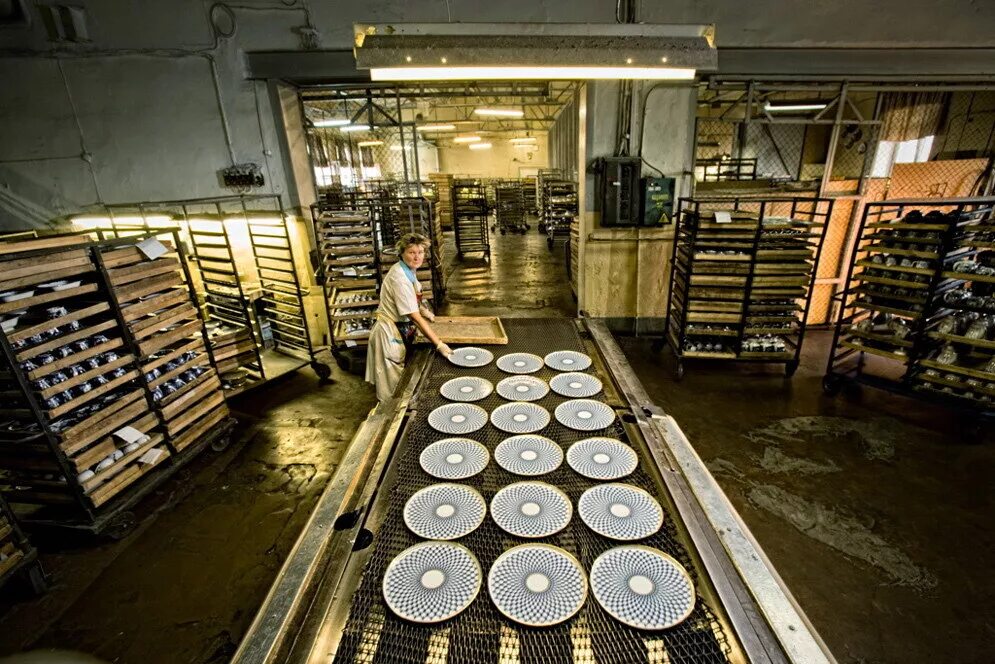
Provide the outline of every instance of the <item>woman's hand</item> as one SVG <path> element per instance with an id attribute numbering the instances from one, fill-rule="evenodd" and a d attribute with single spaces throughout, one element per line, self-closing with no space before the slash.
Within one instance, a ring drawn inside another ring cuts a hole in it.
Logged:
<path id="1" fill-rule="evenodd" d="M 425 308 L 421 308 L 421 315 L 430 322 L 434 322 L 436 317 L 434 313 Z"/>
<path id="2" fill-rule="evenodd" d="M 436 350 L 444 357 L 449 357 L 453 352 L 451 348 L 446 344 L 441 342 L 436 345 Z"/>

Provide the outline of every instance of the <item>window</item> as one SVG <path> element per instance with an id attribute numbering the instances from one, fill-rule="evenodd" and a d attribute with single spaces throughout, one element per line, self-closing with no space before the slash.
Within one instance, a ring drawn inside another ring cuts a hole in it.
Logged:
<path id="1" fill-rule="evenodd" d="M 890 176 L 893 164 L 900 163 L 915 163 L 928 161 L 935 136 L 927 136 L 922 138 L 903 141 L 880 141 L 877 150 L 871 172 L 871 177 L 885 178 Z"/>

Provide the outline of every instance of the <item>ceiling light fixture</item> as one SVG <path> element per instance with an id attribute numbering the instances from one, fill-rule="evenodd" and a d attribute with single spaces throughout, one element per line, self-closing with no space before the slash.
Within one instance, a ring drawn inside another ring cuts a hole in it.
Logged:
<path id="1" fill-rule="evenodd" d="M 515 144 L 514 146 L 515 148 L 536 149 L 538 148 L 538 145 L 534 144 Z"/>
<path id="2" fill-rule="evenodd" d="M 521 143 L 536 143 L 537 139 L 534 137 L 520 137 L 518 138 L 513 138 L 509 141 L 516 144 Z"/>
<path id="3" fill-rule="evenodd" d="M 510 109 L 482 108 L 478 108 L 474 110 L 474 114 L 483 116 L 508 117 L 520 118 L 524 116 L 524 111 L 520 110 Z"/>
<path id="4" fill-rule="evenodd" d="M 415 128 L 419 131 L 452 131 L 456 130 L 456 126 L 453 124 L 428 124 L 424 125 L 420 125 Z"/>
<path id="5" fill-rule="evenodd" d="M 813 111 L 825 109 L 829 103 L 815 103 L 779 104 L 775 105 L 770 102 L 766 102 L 763 109 L 768 112 L 781 112 L 804 111 Z"/>
<path id="6" fill-rule="evenodd" d="M 492 149 L 492 144 L 490 143 L 473 143 L 468 146 L 471 150 L 481 150 Z"/>
<path id="7" fill-rule="evenodd" d="M 371 126 L 367 125 L 348 125 L 340 127 L 340 131 L 344 132 L 348 132 L 369 131 Z"/>
<path id="8" fill-rule="evenodd" d="M 351 121 L 347 119 L 319 119 L 312 122 L 315 127 L 338 127 L 350 125 Z"/>
<path id="9" fill-rule="evenodd" d="M 453 143 L 473 143 L 481 141 L 481 138 L 478 136 L 458 136 L 453 139 Z"/>
<path id="10" fill-rule="evenodd" d="M 357 143 L 357 146 L 362 147 L 371 147 L 380 145 L 384 144 L 382 140 L 372 140 L 370 141 L 361 141 Z"/>
<path id="11" fill-rule="evenodd" d="M 522 23 L 437 23 L 431 24 L 394 23 L 381 25 L 359 24 L 354 26 L 356 64 L 358 69 L 369 70 L 372 81 L 451 80 L 508 80 L 605 79 L 692 80 L 698 72 L 717 71 L 718 62 L 713 25 Z M 452 58 L 440 58 L 439 52 L 454 54 Z"/>

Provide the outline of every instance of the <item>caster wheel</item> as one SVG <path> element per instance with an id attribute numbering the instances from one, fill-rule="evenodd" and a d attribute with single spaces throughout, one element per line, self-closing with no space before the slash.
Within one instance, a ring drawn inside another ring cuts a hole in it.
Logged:
<path id="1" fill-rule="evenodd" d="M 785 375 L 789 378 L 793 376 L 797 370 L 799 365 L 798 362 L 788 362 L 785 367 Z"/>
<path id="2" fill-rule="evenodd" d="M 231 441 L 230 436 L 223 436 L 216 439 L 211 443 L 211 449 L 215 452 L 219 453 L 225 451 L 230 445 Z"/>
<path id="3" fill-rule="evenodd" d="M 676 379 L 679 381 L 683 380 L 685 373 L 685 368 L 682 362 L 678 362 L 676 369 Z"/>
<path id="4" fill-rule="evenodd" d="M 840 376 L 830 374 L 825 376 L 824 376 L 822 384 L 823 390 L 826 395 L 833 396 L 837 396 L 842 390 L 844 386 L 844 379 Z"/>
<path id="5" fill-rule="evenodd" d="M 331 371 L 331 367 L 326 364 L 317 362 L 312 362 L 310 366 L 322 383 L 330 382 Z"/>
<path id="6" fill-rule="evenodd" d="M 134 529 L 137 523 L 134 513 L 129 511 L 124 511 L 115 516 L 104 530 L 104 534 L 108 537 L 116 541 L 120 541 L 126 538 Z"/>

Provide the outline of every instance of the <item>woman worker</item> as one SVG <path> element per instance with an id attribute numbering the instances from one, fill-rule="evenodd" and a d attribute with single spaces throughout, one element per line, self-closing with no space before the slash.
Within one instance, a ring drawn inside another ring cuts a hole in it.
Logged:
<path id="1" fill-rule="evenodd" d="M 378 400 L 385 401 L 392 396 L 402 374 L 407 351 L 413 343 L 417 327 L 442 356 L 447 357 L 453 352 L 446 344 L 442 343 L 429 324 L 435 317 L 421 302 L 422 287 L 415 274 L 423 263 L 429 242 L 425 236 L 413 233 L 402 236 L 396 246 L 399 259 L 385 275 L 381 288 L 375 322 L 370 333 L 366 369 L 366 381 L 375 385 Z"/>

